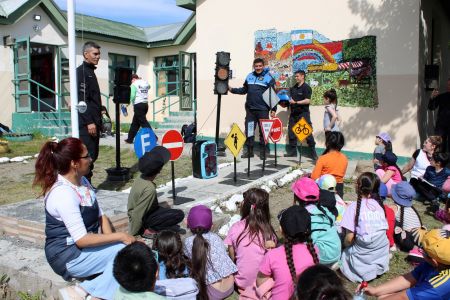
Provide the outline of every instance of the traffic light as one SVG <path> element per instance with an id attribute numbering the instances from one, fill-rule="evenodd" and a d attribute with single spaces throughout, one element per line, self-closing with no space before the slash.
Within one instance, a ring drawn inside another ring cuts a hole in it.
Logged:
<path id="1" fill-rule="evenodd" d="M 228 84 L 230 72 L 229 63 L 230 65 L 230 53 L 221 51 L 216 53 L 216 62 L 215 77 L 214 90 L 214 94 L 226 95 L 228 91 Z"/>
<path id="2" fill-rule="evenodd" d="M 113 102 L 118 103 L 130 104 L 130 98 L 131 90 L 130 90 L 132 70 L 131 68 L 123 67 L 118 67 L 115 69 L 114 88 L 114 95 Z"/>

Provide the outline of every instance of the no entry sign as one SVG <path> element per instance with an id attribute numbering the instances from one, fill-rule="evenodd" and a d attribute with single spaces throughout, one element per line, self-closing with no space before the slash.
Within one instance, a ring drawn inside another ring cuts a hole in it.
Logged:
<path id="1" fill-rule="evenodd" d="M 280 119 L 278 118 L 272 118 L 273 122 L 269 137 L 272 141 L 272 142 L 276 143 L 280 141 L 282 137 L 282 123 Z"/>
<path id="2" fill-rule="evenodd" d="M 171 155 L 170 160 L 173 161 L 177 160 L 181 155 L 182 154 L 184 145 L 182 136 L 178 131 L 174 130 L 170 130 L 166 132 L 162 138 L 162 143 L 161 141 L 162 146 L 163 146 L 168 149 Z"/>

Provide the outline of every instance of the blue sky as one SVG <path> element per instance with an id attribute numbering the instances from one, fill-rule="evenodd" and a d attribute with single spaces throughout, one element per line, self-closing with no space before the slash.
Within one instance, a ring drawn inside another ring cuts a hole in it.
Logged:
<path id="1" fill-rule="evenodd" d="M 76 13 L 99 17 L 116 21 L 127 23 L 138 26 L 152 26 L 180 22 L 184 22 L 192 12 L 188 10 L 176 6 L 176 0 L 120 0 L 75 0 L 75 7 Z M 67 10 L 67 0 L 54 0 L 61 10 Z"/>

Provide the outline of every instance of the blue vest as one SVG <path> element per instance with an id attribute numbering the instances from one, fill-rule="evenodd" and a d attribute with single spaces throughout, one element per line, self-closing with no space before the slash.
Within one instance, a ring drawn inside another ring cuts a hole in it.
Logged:
<path id="1" fill-rule="evenodd" d="M 54 217 L 45 209 L 46 219 L 46 223 L 45 232 L 46 236 L 45 247 L 45 254 L 49 264 L 56 274 L 60 275 L 66 280 L 70 280 L 71 277 L 66 267 L 66 264 L 76 258 L 81 254 L 81 249 L 73 242 L 67 243 L 72 239 L 64 223 L 64 222 L 58 220 Z M 88 232 L 94 233 L 98 233 L 99 227 L 99 207 L 96 197 L 92 206 L 80 206 L 81 215 L 85 226 Z M 53 189 L 64 184 L 65 183 L 57 183 L 46 196 L 45 202 Z M 79 193 L 74 190 L 77 194 Z"/>

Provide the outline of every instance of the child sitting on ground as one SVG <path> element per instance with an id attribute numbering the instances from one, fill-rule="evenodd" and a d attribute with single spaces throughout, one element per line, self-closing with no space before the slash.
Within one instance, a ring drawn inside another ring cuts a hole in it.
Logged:
<path id="1" fill-rule="evenodd" d="M 341 279 L 335 271 L 326 266 L 318 264 L 308 268 L 299 276 L 297 288 L 297 299 L 306 299 L 310 300 L 315 299 L 324 300 L 328 299 L 339 300 L 351 300 L 352 298 L 351 294 L 346 290 Z"/>
<path id="2" fill-rule="evenodd" d="M 107 135 L 112 136 L 112 122 L 107 110 L 105 106 L 102 106 L 101 108 L 102 120 L 102 131 L 101 129 L 102 137 L 103 137 Z"/>
<path id="3" fill-rule="evenodd" d="M 388 133 L 382 132 L 380 134 L 376 136 L 375 143 L 376 146 L 374 150 L 373 155 L 374 169 L 376 170 L 380 168 L 381 168 L 380 159 L 383 154 L 387 151 L 391 151 L 392 153 L 392 147 L 391 138 Z"/>
<path id="4" fill-rule="evenodd" d="M 115 300 L 149 299 L 157 300 L 166 298 L 159 295 L 153 292 L 158 274 L 158 264 L 151 249 L 142 242 L 134 242 L 119 251 L 114 261 L 113 272 L 115 278 L 120 285 L 114 297 Z"/>
<path id="5" fill-rule="evenodd" d="M 344 243 L 346 248 L 342 251 L 340 271 L 349 279 L 354 282 L 369 281 L 374 279 L 379 275 L 383 274 L 389 270 L 389 242 L 386 233 L 388 226 L 384 209 L 383 204 L 378 194 L 380 184 L 380 180 L 376 174 L 369 172 L 365 172 L 359 176 L 356 183 L 357 201 L 348 206 L 341 222 L 341 226 L 346 232 Z"/>
<path id="6" fill-rule="evenodd" d="M 335 223 L 338 233 L 342 232 L 340 224 L 347 205 L 343 200 L 336 192 L 336 181 L 335 177 L 329 174 L 323 175 L 316 181 L 320 189 L 319 201 L 320 205 L 325 206 L 330 212 L 334 214 L 336 218 Z M 335 201 L 334 206 L 329 200 L 330 204 L 329 206 L 327 202 L 328 197 L 327 196 L 330 192 Z"/>
<path id="7" fill-rule="evenodd" d="M 323 207 L 319 204 L 319 188 L 313 180 L 307 177 L 302 177 L 293 184 L 291 188 L 294 194 L 294 205 L 297 204 L 307 209 L 311 216 L 311 237 L 314 245 L 318 247 L 320 263 L 331 266 L 339 260 L 341 253 L 341 242 L 336 228 L 334 225 L 335 217 L 327 208 Z"/>
<path id="8" fill-rule="evenodd" d="M 253 288 L 261 261 L 268 250 L 275 247 L 277 242 L 276 234 L 270 222 L 269 199 L 269 194 L 264 190 L 257 188 L 251 188 L 243 194 L 244 199 L 241 205 L 241 221 L 234 224 L 230 229 L 224 242 L 228 247 L 229 254 L 232 260 L 235 261 L 238 268 L 238 272 L 235 276 L 236 285 L 241 294 L 245 289 L 247 294 L 253 294 Z M 255 294 L 253 299 L 257 299 Z"/>
<path id="9" fill-rule="evenodd" d="M 409 299 L 431 300 L 434 299 L 450 299 L 450 244 L 449 231 L 435 229 L 428 232 L 424 230 L 417 230 L 418 237 L 423 250 L 425 261 L 418 266 L 411 272 L 395 278 L 385 283 L 375 287 L 371 286 L 364 288 L 365 294 L 386 300 Z"/>
<path id="10" fill-rule="evenodd" d="M 264 257 L 259 269 L 256 285 L 260 288 L 272 279 L 273 281 L 273 286 L 271 290 L 271 299 L 276 300 L 284 300 L 289 299 L 293 295 L 296 288 L 298 276 L 308 267 L 319 263 L 315 248 L 311 239 L 311 219 L 310 215 L 306 209 L 300 206 L 295 205 L 281 212 L 278 217 L 284 239 L 284 245 L 268 251 Z"/>
<path id="11" fill-rule="evenodd" d="M 437 219 L 444 223 L 443 229 L 450 231 L 450 193 L 448 193 L 447 196 L 446 203 L 444 209 L 442 209 L 438 210 L 435 214 L 436 219 Z"/>
<path id="12" fill-rule="evenodd" d="M 170 230 L 164 230 L 159 232 L 156 238 L 153 246 L 153 250 L 157 251 L 158 255 L 159 269 L 159 280 L 160 280 L 189 277 L 189 268 L 190 262 L 184 254 L 183 251 L 183 245 L 179 234 Z"/>
<path id="13" fill-rule="evenodd" d="M 375 172 L 383 183 L 386 184 L 388 191 L 388 195 L 391 195 L 391 186 L 400 182 L 404 179 L 400 169 L 397 165 L 397 157 L 394 153 L 390 151 L 386 151 L 380 158 L 381 168 L 377 169 Z"/>
<path id="14" fill-rule="evenodd" d="M 225 246 L 221 238 L 216 234 L 210 231 L 212 227 L 212 211 L 207 207 L 203 205 L 198 205 L 190 209 L 187 219 L 187 225 L 193 235 L 185 239 L 184 251 L 187 257 L 191 258 L 192 268 L 192 277 L 196 280 L 199 287 L 199 291 L 198 300 L 219 300 L 224 299 L 231 295 L 234 291 L 234 275 L 238 270 L 236 266 L 227 254 Z"/>
<path id="15" fill-rule="evenodd" d="M 450 175 L 450 169 L 446 167 L 449 160 L 448 154 L 444 153 L 437 152 L 432 155 L 432 159 L 430 161 L 431 165 L 426 168 L 423 178 L 424 180 L 419 179 L 416 185 L 416 191 L 422 195 L 427 200 L 432 202 L 432 211 L 434 212 L 439 209 L 439 199 L 445 199 L 445 195 L 442 189 L 443 185 L 447 179 Z"/>
<path id="16" fill-rule="evenodd" d="M 157 196 L 156 187 L 154 181 L 156 177 L 170 158 L 170 153 L 165 147 L 159 146 L 155 146 L 150 152 L 146 152 L 139 160 L 138 166 L 141 173 L 135 180 L 131 189 L 128 200 L 129 233 L 132 235 L 142 235 L 146 237 L 152 237 L 159 231 L 166 229 L 182 232 L 184 231 L 178 225 L 184 218 L 184 214 L 182 210 L 163 207 L 159 205 Z"/>
<path id="17" fill-rule="evenodd" d="M 414 240 L 411 231 L 416 228 L 420 228 L 422 225 L 421 219 L 418 213 L 412 204 L 413 198 L 416 194 L 414 189 L 407 181 L 403 181 L 392 186 L 391 190 L 393 202 L 396 204 L 388 206 L 393 210 L 395 214 L 396 225 L 394 231 L 394 237 L 396 244 L 400 250 L 407 252 L 413 249 L 414 245 Z"/>

